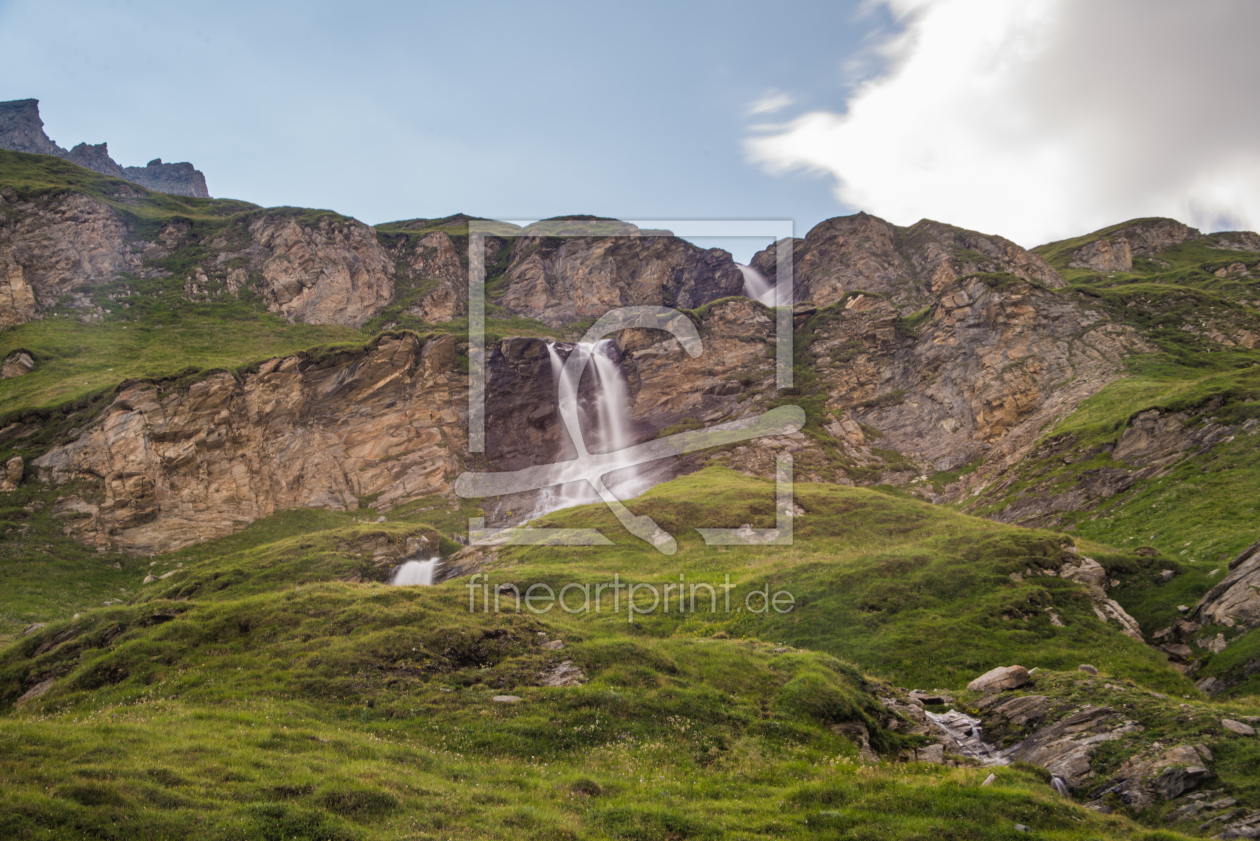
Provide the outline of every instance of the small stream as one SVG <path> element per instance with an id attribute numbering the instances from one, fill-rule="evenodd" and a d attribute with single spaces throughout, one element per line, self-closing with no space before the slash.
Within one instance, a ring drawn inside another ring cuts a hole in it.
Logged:
<path id="1" fill-rule="evenodd" d="M 925 714 L 932 723 L 950 737 L 960 753 L 977 761 L 984 767 L 1001 766 L 1010 764 L 1010 754 L 1019 746 L 1018 744 L 1006 750 L 1002 750 L 984 741 L 980 719 L 974 718 L 950 708 L 948 712 L 938 714 L 925 710 Z M 1071 797 L 1071 792 L 1064 780 L 1058 776 L 1052 776 L 1051 785 L 1063 797 Z"/>

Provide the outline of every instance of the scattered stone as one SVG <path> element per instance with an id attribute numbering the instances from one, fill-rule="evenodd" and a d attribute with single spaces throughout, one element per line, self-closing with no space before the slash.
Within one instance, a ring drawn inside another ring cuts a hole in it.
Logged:
<path id="1" fill-rule="evenodd" d="M 916 749 L 914 752 L 916 761 L 937 764 L 944 764 L 944 746 L 940 744 L 935 744 Z"/>
<path id="2" fill-rule="evenodd" d="M 1193 650 L 1187 645 L 1175 643 L 1169 643 L 1159 647 L 1168 654 L 1173 659 L 1184 663 L 1190 660 L 1193 656 Z"/>
<path id="3" fill-rule="evenodd" d="M 37 684 L 27 691 L 15 701 L 14 706 L 19 707 L 30 701 L 40 697 L 48 691 L 53 685 L 54 679 L 50 678 Z"/>
<path id="4" fill-rule="evenodd" d="M 1207 746 L 1202 743 L 1198 743 L 1193 746 L 1205 762 L 1209 762 L 1213 761 L 1213 755 Z"/>
<path id="5" fill-rule="evenodd" d="M 34 370 L 35 362 L 30 355 L 22 351 L 15 351 L 5 358 L 0 368 L 0 380 L 24 375 Z"/>
<path id="6" fill-rule="evenodd" d="M 1225 649 L 1228 644 L 1223 633 L 1218 633 L 1214 638 L 1205 636 L 1195 640 L 1195 644 L 1213 653 L 1219 653 Z"/>
<path id="7" fill-rule="evenodd" d="M 1178 605 L 1176 609 L 1181 613 L 1187 613 L 1191 608 L 1187 605 Z"/>
<path id="8" fill-rule="evenodd" d="M 909 694 L 909 698 L 919 701 L 924 704 L 949 705 L 954 703 L 954 698 L 947 694 L 937 691 L 929 693 L 915 690 Z"/>
<path id="9" fill-rule="evenodd" d="M 1015 824 L 1014 827 L 1015 831 L 1019 832 L 1026 833 L 1031 831 L 1029 827 L 1025 825 L 1021 824 Z"/>
<path id="10" fill-rule="evenodd" d="M 508 695 L 497 695 L 491 699 L 493 702 L 510 704 L 517 703 L 523 700 L 520 696 Z"/>
<path id="11" fill-rule="evenodd" d="M 1175 574 L 1174 570 L 1162 570 L 1160 574 L 1161 578 L 1161 582 L 1166 582 L 1171 581 Z"/>
<path id="12" fill-rule="evenodd" d="M 1099 673 L 1098 669 L 1092 665 L 1086 664 L 1082 664 L 1078 666 L 1078 670 L 1092 675 L 1098 675 Z"/>
<path id="13" fill-rule="evenodd" d="M 1184 767 L 1166 767 L 1151 784 L 1152 788 L 1165 800 L 1173 800 L 1211 775 L 1208 769 L 1200 765 L 1193 765 Z"/>
<path id="14" fill-rule="evenodd" d="M 539 677 L 542 686 L 553 687 L 568 687 L 579 686 L 587 682 L 587 677 L 581 669 L 573 665 L 571 661 L 564 661 L 549 671 L 542 672 Z"/>
<path id="15" fill-rule="evenodd" d="M 542 648 L 546 650 L 550 650 L 554 651 L 563 649 L 564 645 L 563 640 L 552 640 L 543 644 Z"/>
<path id="16" fill-rule="evenodd" d="M 143 579 L 142 584 L 146 585 L 154 582 L 158 580 L 154 575 L 150 574 Z"/>
<path id="17" fill-rule="evenodd" d="M 1026 695 L 1015 697 L 1008 697 L 993 705 L 988 709 L 991 714 L 1001 716 L 1015 726 L 1021 728 L 1037 724 L 1045 717 L 1049 707 L 1049 700 L 1046 696 L 1036 695 Z M 1001 696 L 990 696 L 995 699 Z"/>
<path id="18" fill-rule="evenodd" d="M 990 786 L 995 782 L 996 778 L 995 774 L 990 773 L 988 776 L 981 784 L 982 787 L 986 787 Z"/>
<path id="19" fill-rule="evenodd" d="M 46 623 L 33 623 L 28 625 L 21 631 L 20 636 L 28 636 L 47 626 Z"/>
<path id="20" fill-rule="evenodd" d="M 1030 680 L 1029 671 L 1020 665 L 1013 665 L 1008 667 L 998 667 L 993 669 L 970 682 L 966 688 L 970 691 L 982 692 L 986 694 L 991 694 L 1016 688 L 1025 684 Z"/>
<path id="21" fill-rule="evenodd" d="M 869 732 L 866 726 L 860 722 L 849 722 L 832 725 L 830 729 L 837 734 L 850 736 L 857 742 L 859 749 L 859 757 L 865 764 L 879 764 L 879 758 L 870 747 Z M 923 762 L 932 760 L 919 760 Z M 942 752 L 942 762 L 943 760 L 943 747 Z"/>
<path id="22" fill-rule="evenodd" d="M 5 470 L 4 481 L 7 486 L 11 486 L 9 489 L 15 488 L 20 484 L 24 474 L 25 466 L 24 460 L 21 456 L 15 455 L 8 460 L 5 465 Z"/>
<path id="23" fill-rule="evenodd" d="M 1227 730 L 1236 734 L 1246 736 L 1254 736 L 1256 733 L 1255 729 L 1249 725 L 1232 719 L 1222 719 L 1221 724 Z"/>

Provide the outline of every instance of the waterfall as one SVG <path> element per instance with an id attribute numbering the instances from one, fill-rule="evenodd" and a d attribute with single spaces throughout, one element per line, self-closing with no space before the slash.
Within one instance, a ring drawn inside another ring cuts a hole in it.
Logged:
<path id="1" fill-rule="evenodd" d="M 628 384 L 620 365 L 608 354 L 614 345 L 608 339 L 594 344 L 578 343 L 571 352 L 582 362 L 574 374 L 567 370 L 566 360 L 553 342 L 547 345 L 560 413 L 577 417 L 583 430 L 585 447 L 590 452 L 615 453 L 634 445 Z M 560 484 L 540 490 L 529 520 L 563 508 L 599 502 L 599 497 L 588 480 L 595 477 L 586 475 L 577 461 L 558 462 Z M 622 500 L 637 496 L 649 488 L 653 482 L 635 465 L 626 463 L 605 474 L 608 487 Z M 583 372 L 593 367 L 593 389 L 587 396 L 594 414 L 593 423 L 582 423 L 592 412 L 584 412 L 579 388 Z"/>
<path id="2" fill-rule="evenodd" d="M 979 719 L 973 718 L 963 713 L 951 709 L 947 712 L 940 714 L 926 711 L 927 718 L 953 740 L 961 753 L 979 761 L 984 766 L 1009 764 L 1009 760 L 1005 754 L 984 741 Z"/>
<path id="3" fill-rule="evenodd" d="M 411 560 L 404 563 L 396 571 L 390 584 L 397 586 L 418 585 L 428 586 L 433 584 L 433 577 L 441 562 L 441 558 L 436 556 L 424 561 Z"/>
<path id="4" fill-rule="evenodd" d="M 753 267 L 740 264 L 736 264 L 743 275 L 744 281 L 743 292 L 744 296 L 754 299 L 769 307 L 777 307 L 776 287 L 772 285 L 764 275 Z"/>

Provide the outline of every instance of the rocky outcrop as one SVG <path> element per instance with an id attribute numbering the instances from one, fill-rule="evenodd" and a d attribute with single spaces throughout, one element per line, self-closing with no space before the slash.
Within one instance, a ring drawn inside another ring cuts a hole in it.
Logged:
<path id="1" fill-rule="evenodd" d="M 1200 239 L 1204 236 L 1197 230 L 1171 219 L 1153 218 L 1133 221 L 1076 249 L 1068 258 L 1068 266 L 1102 272 L 1132 272 L 1134 256 L 1151 256 L 1188 240 Z"/>
<path id="2" fill-rule="evenodd" d="M 1129 272 L 1132 268 L 1132 248 L 1127 240 L 1119 239 L 1113 244 L 1110 240 L 1100 239 L 1086 245 L 1075 251 L 1070 259 L 1069 267 L 1089 269 L 1101 272 Z"/>
<path id="3" fill-rule="evenodd" d="M 150 190 L 183 196 L 209 198 L 209 193 L 204 174 L 188 162 L 172 163 L 164 163 L 159 157 L 148 162 L 145 167 L 124 167 L 124 174 L 127 179 Z"/>
<path id="4" fill-rule="evenodd" d="M 11 352 L 0 365 L 0 380 L 24 375 L 34 370 L 35 366 L 34 360 L 29 353 L 20 350 Z"/>
<path id="5" fill-rule="evenodd" d="M 937 290 L 935 302 L 920 322 L 904 320 L 887 300 L 868 296 L 852 297 L 841 312 L 821 313 L 803 328 L 814 333 L 806 353 L 828 395 L 826 408 L 837 423 L 845 416 L 880 433 L 878 447 L 897 451 L 928 470 L 950 471 L 981 461 L 981 467 L 945 492 L 945 499 L 956 500 L 1021 460 L 1036 443 L 1046 422 L 1062 417 L 1123 372 L 1118 363 L 1128 352 L 1146 347 L 1135 333 L 1065 298 L 1027 283 L 996 287 L 977 277 L 953 279 Z"/>
<path id="6" fill-rule="evenodd" d="M 1249 631 L 1260 626 L 1260 542 L 1249 547 L 1230 562 L 1228 575 L 1205 594 L 1193 608 L 1191 618 L 1202 625 L 1223 625 Z"/>
<path id="7" fill-rule="evenodd" d="M 983 490 L 971 505 L 990 506 L 1000 499 L 1007 503 L 993 516 L 1000 521 L 1038 527 L 1055 527 L 1063 524 L 1070 513 L 1116 504 L 1112 501 L 1142 481 L 1158 478 L 1185 459 L 1200 456 L 1241 434 L 1255 435 L 1260 422 L 1251 419 L 1240 424 L 1226 424 L 1211 416 L 1211 407 L 1197 413 L 1148 410 L 1132 418 L 1117 442 L 1082 449 L 1074 435 L 1058 435 L 1045 439 L 1028 452 L 1023 465 Z M 1110 455 L 1112 465 L 1079 472 L 1067 483 L 1059 471 L 1066 464 L 1090 460 L 1104 452 Z M 1021 485 L 1018 495 L 1004 499 L 1014 486 Z"/>
<path id="8" fill-rule="evenodd" d="M 414 282 L 429 281 L 429 287 L 410 310 L 411 314 L 429 323 L 439 324 L 467 314 L 467 299 L 468 289 L 467 274 L 453 240 L 449 234 L 439 231 L 428 234 L 416 243 L 410 254 L 405 255 L 405 271 Z"/>
<path id="9" fill-rule="evenodd" d="M 65 518 L 65 531 L 92 545 L 116 545 L 130 552 L 160 552 L 236 531 L 255 519 L 284 508 L 309 507 L 355 510 L 360 497 L 379 494 L 374 504 L 382 511 L 409 499 L 448 492 L 465 446 L 466 384 L 455 363 L 454 341 L 448 336 L 423 344 L 413 335 L 385 337 L 374 348 L 317 362 L 300 356 L 271 360 L 240 380 L 227 373 L 214 375 L 185 389 L 166 389 L 162 384 L 136 383 L 122 388 L 110 407 L 73 442 L 52 449 L 33 463 L 43 477 L 55 485 L 86 479 L 93 491 L 68 495 L 57 502 L 56 513 Z"/>
<path id="10" fill-rule="evenodd" d="M 556 326 L 598 317 L 617 307 L 636 305 L 660 305 L 678 308 L 694 308 L 720 298 L 742 293 L 743 276 L 728 253 L 719 249 L 703 250 L 682 239 L 669 236 L 645 235 L 633 226 L 625 225 L 617 236 L 530 237 L 530 229 L 512 245 L 509 265 L 505 273 L 506 289 L 497 303 L 513 312 Z"/>
<path id="11" fill-rule="evenodd" d="M 772 314 L 764 306 L 743 298 L 716 304 L 705 312 L 700 322 L 702 353 L 694 359 L 687 354 L 677 340 L 664 334 L 663 340 L 629 352 L 627 367 L 634 392 L 634 419 L 656 431 L 685 420 L 706 424 L 748 416 L 762 410 L 757 397 L 763 389 L 773 390 L 775 325 Z"/>
<path id="12" fill-rule="evenodd" d="M 44 130 L 36 98 L 3 102 L 0 102 L 0 148 L 28 153 L 64 156 L 66 151 L 48 138 Z"/>
<path id="13" fill-rule="evenodd" d="M 359 326 L 386 306 L 393 297 L 395 265 L 377 242 L 373 229 L 356 220 L 324 215 L 309 223 L 281 214 L 264 214 L 250 224 L 251 245 L 246 253 L 258 267 L 262 292 L 268 302 L 269 309 L 295 321 Z M 237 255 L 225 254 L 220 259 L 230 260 Z"/>
<path id="14" fill-rule="evenodd" d="M 901 316 L 932 304 L 943 289 L 959 279 L 971 275 L 1004 273 L 1033 284 L 1055 289 L 1064 285 L 1058 274 L 1041 258 L 1000 237 L 985 235 L 924 219 L 909 228 L 899 228 L 879 218 L 863 213 L 830 219 L 819 224 L 793 246 L 794 299 L 826 307 L 856 292 L 874 293 L 887 299 Z M 777 244 L 755 256 L 751 264 L 770 280 L 777 278 Z"/>
<path id="15" fill-rule="evenodd" d="M 78 296 L 91 286 L 117 279 L 122 273 L 140 271 L 141 258 L 127 242 L 128 227 L 108 204 L 81 194 L 71 193 L 48 200 L 22 200 L 10 190 L 0 193 L 0 329 L 37 319 L 43 311 L 56 305 L 65 296 Z"/>
<path id="16" fill-rule="evenodd" d="M 109 176 L 133 182 L 150 190 L 193 197 L 210 198 L 204 175 L 189 163 L 163 164 L 161 159 L 154 159 L 145 167 L 122 167 L 110 157 L 106 143 L 94 144 L 81 143 L 67 151 L 47 137 L 39 111 L 37 99 L 0 102 L 0 148 L 29 153 L 50 155 L 63 158 L 75 164 Z"/>

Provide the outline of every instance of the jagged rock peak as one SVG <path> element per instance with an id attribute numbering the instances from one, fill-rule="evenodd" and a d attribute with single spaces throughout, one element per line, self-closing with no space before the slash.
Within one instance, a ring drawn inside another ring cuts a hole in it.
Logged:
<path id="1" fill-rule="evenodd" d="M 210 198 L 204 174 L 186 162 L 167 164 L 156 158 L 143 167 L 122 167 L 110 157 L 106 143 L 94 144 L 80 143 L 67 152 L 45 134 L 36 99 L 0 102 L 0 147 L 21 152 L 52 155 L 103 174 L 132 182 L 151 190 L 184 196 Z"/>
<path id="2" fill-rule="evenodd" d="M 45 135 L 38 107 L 38 99 L 25 99 L 4 102 L 0 102 L 0 147 L 18 151 L 36 154 L 46 154 L 64 157 L 68 153 Z"/>

